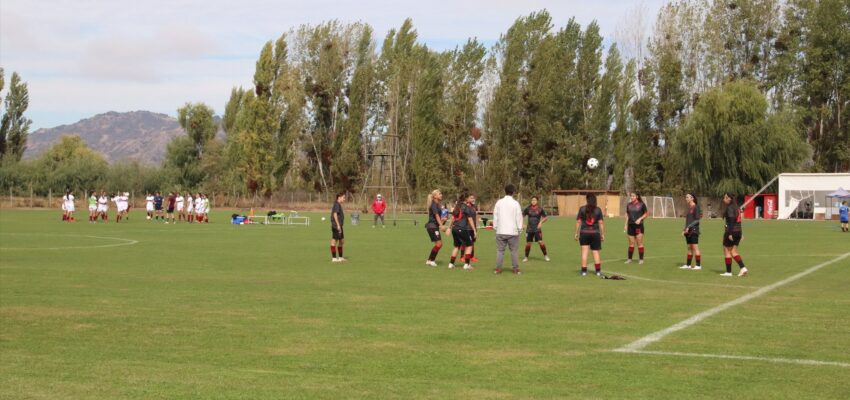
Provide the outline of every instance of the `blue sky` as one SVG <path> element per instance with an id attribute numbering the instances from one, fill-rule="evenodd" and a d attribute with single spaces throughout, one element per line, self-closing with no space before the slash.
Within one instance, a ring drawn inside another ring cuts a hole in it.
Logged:
<path id="1" fill-rule="evenodd" d="M 30 105 L 27 113 L 35 129 L 72 123 L 102 112 L 146 110 L 174 115 L 178 107 L 188 101 L 203 101 L 221 113 L 232 86 L 250 86 L 256 58 L 264 42 L 302 24 L 315 24 L 334 19 L 346 22 L 363 21 L 373 26 L 378 44 L 388 30 L 399 26 L 407 16 L 412 19 L 421 41 L 436 49 L 454 48 L 473 36 L 490 45 L 520 16 L 546 8 L 558 28 L 573 16 L 584 26 L 596 19 L 608 44 L 639 13 L 650 25 L 664 0 L 543 1 L 471 0 L 393 1 L 387 0 L 339 1 L 320 0 L 300 1 L 246 0 L 242 1 L 192 1 L 170 0 L 127 1 L 59 0 L 52 1 L 2 0 L 0 4 L 0 65 L 5 69 L 7 81 L 12 71 L 18 72 L 29 85 Z"/>

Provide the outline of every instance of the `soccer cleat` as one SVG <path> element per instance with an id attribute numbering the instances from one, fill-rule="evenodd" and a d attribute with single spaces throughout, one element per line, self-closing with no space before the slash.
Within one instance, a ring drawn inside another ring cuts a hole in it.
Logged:
<path id="1" fill-rule="evenodd" d="M 347 262 L 348 260 L 342 257 L 339 257 L 338 260 L 338 262 Z"/>
<path id="2" fill-rule="evenodd" d="M 528 262 L 528 258 L 526 257 L 524 258 L 523 258 L 522 262 Z"/>
<path id="3" fill-rule="evenodd" d="M 332 262 L 335 263 L 339 262 L 338 259 L 339 258 L 334 257 L 333 259 L 332 257 Z"/>
<path id="4" fill-rule="evenodd" d="M 473 257 L 469 260 L 472 262 L 478 262 L 479 260 L 477 258 Z"/>
<path id="5" fill-rule="evenodd" d="M 545 257 L 544 255 L 544 260 L 547 262 L 551 261 L 550 257 L 547 254 Z"/>
<path id="6" fill-rule="evenodd" d="M 512 272 L 513 272 L 513 274 L 517 275 L 521 275 L 522 273 L 519 268 L 514 268 Z"/>
<path id="7" fill-rule="evenodd" d="M 502 273 L 502 269 L 498 268 L 497 267 L 494 271 L 494 274 L 499 275 Z"/>
<path id="8" fill-rule="evenodd" d="M 639 260 L 638 264 L 641 265 L 645 264 L 644 263 L 644 260 Z"/>
<path id="9" fill-rule="evenodd" d="M 631 264 L 632 262 L 632 260 L 631 259 L 627 259 L 624 263 L 625 264 Z"/>
<path id="10" fill-rule="evenodd" d="M 585 271 L 581 271 L 580 274 L 580 276 L 586 276 L 587 274 L 587 272 Z"/>
<path id="11" fill-rule="evenodd" d="M 725 273 L 721 273 L 720 276 L 729 277 L 733 276 L 733 274 L 729 272 L 723 272 Z"/>
<path id="12" fill-rule="evenodd" d="M 465 270 L 474 270 L 474 267 L 469 264 L 465 264 L 463 268 Z"/>
<path id="13" fill-rule="evenodd" d="M 454 269 L 455 267 L 456 266 L 452 263 L 449 263 L 448 265 L 448 269 Z"/>
<path id="14" fill-rule="evenodd" d="M 679 267 L 679 269 L 691 269 L 690 265 L 681 265 L 683 266 Z"/>
<path id="15" fill-rule="evenodd" d="M 741 269 L 738 275 L 738 277 L 744 277 L 748 276 L 748 269 L 745 267 Z"/>
<path id="16" fill-rule="evenodd" d="M 597 271 L 595 272 L 596 276 L 597 276 L 601 277 L 602 275 L 601 271 Z"/>
<path id="17" fill-rule="evenodd" d="M 700 270 L 702 269 L 701 266 L 694 266 L 690 269 L 695 270 Z"/>

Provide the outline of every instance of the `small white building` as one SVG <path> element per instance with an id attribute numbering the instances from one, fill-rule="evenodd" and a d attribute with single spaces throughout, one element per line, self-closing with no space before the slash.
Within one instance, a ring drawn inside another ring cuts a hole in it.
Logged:
<path id="1" fill-rule="evenodd" d="M 827 195 L 835 191 L 840 187 L 850 188 L 850 173 L 784 173 L 779 175 L 778 182 L 778 219 L 784 219 L 797 218 L 824 219 L 828 205 L 827 200 Z"/>

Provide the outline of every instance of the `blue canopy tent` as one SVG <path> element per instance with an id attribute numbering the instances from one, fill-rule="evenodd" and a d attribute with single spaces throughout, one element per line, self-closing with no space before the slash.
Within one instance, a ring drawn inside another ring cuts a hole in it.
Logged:
<path id="1" fill-rule="evenodd" d="M 838 209 L 842 202 L 847 200 L 850 205 L 850 192 L 840 187 L 834 192 L 827 194 L 826 197 L 827 208 L 826 213 L 826 219 L 838 219 Z"/>

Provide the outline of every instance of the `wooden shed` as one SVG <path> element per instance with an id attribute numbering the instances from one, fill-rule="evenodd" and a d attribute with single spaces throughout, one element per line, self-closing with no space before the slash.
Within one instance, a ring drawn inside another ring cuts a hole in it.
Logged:
<path id="1" fill-rule="evenodd" d="M 579 210 L 586 202 L 585 196 L 590 193 L 597 195 L 597 202 L 606 217 L 615 217 L 621 215 L 620 206 L 620 193 L 617 191 L 595 190 L 587 189 L 573 189 L 571 190 L 553 190 L 551 194 L 555 195 L 558 207 L 558 214 L 561 216 L 570 216 L 575 217 Z"/>

